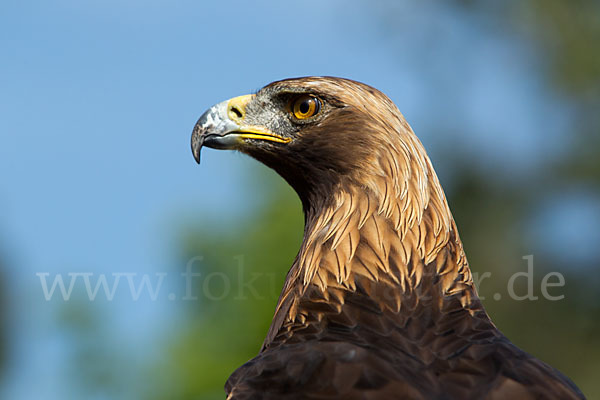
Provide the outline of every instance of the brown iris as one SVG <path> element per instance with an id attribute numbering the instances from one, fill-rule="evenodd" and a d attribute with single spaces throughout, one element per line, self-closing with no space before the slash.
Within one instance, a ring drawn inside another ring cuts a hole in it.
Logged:
<path id="1" fill-rule="evenodd" d="M 291 107 L 294 117 L 300 120 L 306 119 L 311 117 L 318 113 L 320 109 L 320 101 L 316 97 L 308 95 L 302 95 L 294 100 Z"/>

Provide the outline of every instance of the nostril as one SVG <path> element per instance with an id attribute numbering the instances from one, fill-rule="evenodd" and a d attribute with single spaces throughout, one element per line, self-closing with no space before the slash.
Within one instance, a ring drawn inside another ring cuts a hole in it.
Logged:
<path id="1" fill-rule="evenodd" d="M 238 119 L 241 119 L 243 116 L 242 112 L 237 108 L 238 107 L 233 106 L 230 108 L 230 112 L 234 114 Z"/>

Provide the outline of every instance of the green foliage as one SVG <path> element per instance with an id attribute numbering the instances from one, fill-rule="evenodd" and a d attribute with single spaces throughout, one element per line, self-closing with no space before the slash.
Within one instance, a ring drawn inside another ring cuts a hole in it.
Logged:
<path id="1" fill-rule="evenodd" d="M 540 202 L 575 185 L 594 193 L 600 193 L 600 119 L 597 111 L 600 106 L 600 54 L 597 50 L 600 40 L 600 3 L 594 0 L 562 1 L 557 0 L 507 2 L 503 13 L 493 12 L 496 8 L 474 3 L 469 5 L 496 21 L 506 31 L 515 31 L 541 51 L 546 69 L 539 71 L 558 98 L 567 99 L 577 120 L 571 130 L 571 146 L 562 159 L 548 165 L 548 169 L 533 177 L 526 186 L 498 180 L 492 176 L 474 173 L 466 166 L 455 165 L 460 171 L 453 174 L 458 179 L 448 197 L 461 233 L 472 269 L 476 272 L 490 271 L 495 279 L 482 284 L 480 293 L 486 297 L 485 305 L 498 327 L 517 345 L 559 369 L 574 380 L 589 398 L 600 398 L 600 387 L 597 380 L 597 372 L 600 368 L 600 319 L 600 295 L 597 289 L 599 281 L 594 268 L 590 273 L 589 266 L 564 265 L 564 260 L 557 260 L 543 250 L 535 256 L 535 269 L 534 286 L 538 288 L 543 275 L 549 271 L 560 271 L 565 275 L 564 300 L 552 302 L 541 298 L 536 301 L 494 301 L 492 295 L 504 291 L 509 274 L 525 269 L 525 262 L 519 258 L 527 252 L 526 239 L 523 232 L 528 217 L 534 213 Z M 593 267 L 600 265 L 600 258 L 593 261 Z"/>
<path id="2" fill-rule="evenodd" d="M 201 256 L 203 260 L 194 262 L 193 271 L 202 275 L 195 279 L 192 295 L 198 299 L 185 302 L 189 308 L 189 324 L 182 326 L 181 334 L 171 341 L 165 364 L 157 367 L 158 390 L 149 398 L 189 399 L 222 398 L 225 380 L 233 370 L 256 355 L 269 327 L 279 293 L 290 265 L 299 248 L 302 236 L 303 222 L 300 203 L 295 194 L 282 180 L 268 173 L 259 176 L 261 180 L 267 179 L 267 183 L 259 184 L 266 190 L 265 201 L 244 220 L 236 222 L 232 229 L 216 234 L 213 229 L 214 222 L 204 224 L 202 229 L 186 234 L 182 266 Z"/>

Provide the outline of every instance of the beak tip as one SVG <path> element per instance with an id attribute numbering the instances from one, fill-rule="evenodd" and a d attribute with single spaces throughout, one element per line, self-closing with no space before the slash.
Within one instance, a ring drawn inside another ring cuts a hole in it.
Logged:
<path id="1" fill-rule="evenodd" d="M 200 128 L 197 124 L 194 128 L 191 139 L 191 148 L 193 156 L 197 164 L 200 164 L 200 156 L 201 150 L 203 143 L 203 136 Z"/>
<path id="2" fill-rule="evenodd" d="M 192 143 L 192 152 L 194 159 L 198 165 L 199 163 L 200 165 L 201 157 L 201 146 L 198 145 L 194 143 Z"/>

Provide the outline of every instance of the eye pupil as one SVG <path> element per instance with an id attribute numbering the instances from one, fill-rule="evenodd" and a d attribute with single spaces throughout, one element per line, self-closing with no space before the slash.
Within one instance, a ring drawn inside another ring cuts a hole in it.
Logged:
<path id="1" fill-rule="evenodd" d="M 309 112 L 310 106 L 310 101 L 312 100 L 306 100 L 302 102 L 299 107 L 299 111 L 303 114 L 305 114 Z"/>

